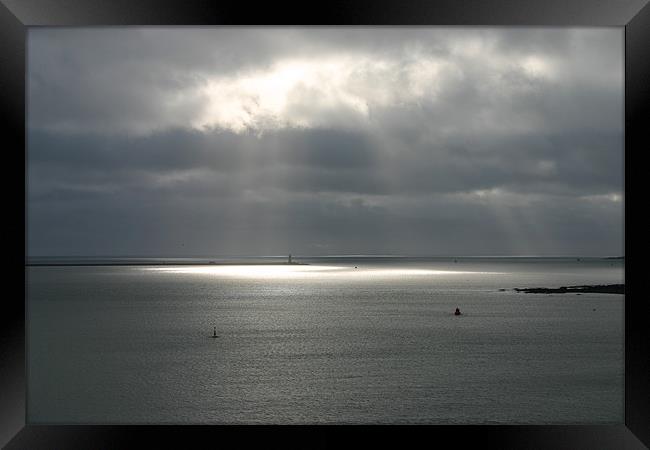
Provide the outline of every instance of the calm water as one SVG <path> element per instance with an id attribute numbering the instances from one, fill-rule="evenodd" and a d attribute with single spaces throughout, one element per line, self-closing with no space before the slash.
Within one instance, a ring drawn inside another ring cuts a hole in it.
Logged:
<path id="1" fill-rule="evenodd" d="M 623 378 L 624 296 L 599 294 L 523 294 L 502 288 L 623 283 L 624 270 L 622 261 L 593 259 L 454 258 L 297 258 L 310 266 L 177 266 L 27 267 L 28 317 L 28 420 L 32 423 L 612 423 L 623 423 Z M 464 314 L 458 318 L 452 314 L 457 306 Z M 214 326 L 220 338 L 210 339 Z"/>

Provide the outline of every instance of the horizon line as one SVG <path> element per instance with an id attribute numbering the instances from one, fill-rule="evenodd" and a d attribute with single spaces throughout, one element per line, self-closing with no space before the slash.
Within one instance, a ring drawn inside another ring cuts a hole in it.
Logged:
<path id="1" fill-rule="evenodd" d="M 584 254 L 546 255 L 463 255 L 455 255 L 451 254 L 439 255 L 431 254 L 427 255 L 417 254 L 299 254 L 288 253 L 276 255 L 131 255 L 26 255 L 26 259 L 49 258 L 130 258 L 153 259 L 202 259 L 243 258 L 287 258 L 290 254 L 292 258 L 363 258 L 367 257 L 374 258 L 624 258 L 625 254 L 582 255 Z"/>

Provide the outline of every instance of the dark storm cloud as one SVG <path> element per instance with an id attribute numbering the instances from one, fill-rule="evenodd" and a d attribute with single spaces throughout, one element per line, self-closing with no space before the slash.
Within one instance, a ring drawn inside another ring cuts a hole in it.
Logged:
<path id="1" fill-rule="evenodd" d="M 197 29 L 179 28 L 37 29 L 29 34 L 28 151 L 28 254 L 270 254 L 287 253 L 546 254 L 618 254 L 622 252 L 622 37 L 620 30 L 404 28 L 359 29 Z"/>
<path id="2" fill-rule="evenodd" d="M 296 193 L 305 192 L 334 191 L 367 194 L 405 193 L 418 195 L 508 187 L 514 190 L 544 191 L 543 186 L 572 195 L 579 193 L 607 193 L 618 190 L 622 183 L 622 171 L 601 169 L 620 165 L 620 155 L 610 150 L 620 144 L 620 136 L 604 134 L 574 135 L 548 135 L 474 139 L 468 138 L 432 143 L 408 142 L 406 149 L 398 144 L 390 146 L 360 134 L 318 130 L 282 130 L 267 134 L 262 140 L 250 134 L 242 136 L 229 132 L 200 133 L 195 131 L 175 130 L 153 135 L 136 137 L 112 137 L 88 135 L 61 135 L 49 132 L 32 132 L 30 142 L 30 187 L 47 193 L 56 183 L 94 192 L 110 190 L 112 186 L 132 189 L 152 187 L 152 181 L 159 180 L 156 190 L 171 186 L 182 195 L 185 187 L 195 196 L 200 185 L 207 189 L 211 183 L 217 183 L 210 195 L 218 195 L 226 183 L 236 189 L 285 189 Z"/>
<path id="3" fill-rule="evenodd" d="M 186 130 L 171 130 L 151 135 L 130 137 L 119 136 L 73 135 L 39 131 L 30 133 L 29 156 L 34 170 L 45 166 L 49 171 L 57 170 L 68 171 L 71 177 L 88 177 L 90 172 L 112 174 L 130 172 L 140 177 L 144 172 L 152 175 L 196 169 L 227 173 L 264 170 L 271 166 L 283 165 L 313 167 L 324 170 L 353 170 L 374 165 L 376 144 L 367 136 L 347 131 L 325 130 L 282 130 L 268 134 L 262 139 L 250 134 L 237 135 L 229 131 L 204 133 Z M 93 178 L 83 180 L 91 182 Z"/>

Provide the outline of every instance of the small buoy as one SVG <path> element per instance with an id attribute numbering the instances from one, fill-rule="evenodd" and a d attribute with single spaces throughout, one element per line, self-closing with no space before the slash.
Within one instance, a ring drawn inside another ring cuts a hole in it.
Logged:
<path id="1" fill-rule="evenodd" d="M 218 338 L 219 337 L 216 333 L 216 327 L 214 327 L 213 335 L 210 337 L 214 338 Z"/>
<path id="2" fill-rule="evenodd" d="M 460 308 L 456 308 L 454 315 L 459 316 L 457 315 L 461 315 L 461 313 L 459 309 Z"/>
<path id="3" fill-rule="evenodd" d="M 355 266 L 355 269 L 359 267 Z"/>

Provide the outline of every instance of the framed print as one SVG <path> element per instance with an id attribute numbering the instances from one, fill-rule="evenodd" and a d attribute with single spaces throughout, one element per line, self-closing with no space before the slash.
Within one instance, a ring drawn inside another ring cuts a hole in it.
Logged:
<path id="1" fill-rule="evenodd" d="M 20 258 L 24 297 L 8 294 L 3 341 L 3 444 L 10 448 L 112 448 L 147 443 L 175 447 L 204 440 L 256 445 L 381 443 L 401 446 L 419 440 L 511 448 L 641 448 L 649 443 L 646 314 L 634 272 L 639 257 L 629 209 L 637 155 L 648 143 L 641 116 L 648 104 L 646 47 L 650 9 L 644 2 L 546 2 L 442 2 L 404 5 L 357 2 L 329 5 L 311 12 L 231 4 L 175 3 L 5 2 L 2 7 L 3 106 L 11 165 L 4 183 L 12 201 L 9 280 L 17 285 Z"/>

